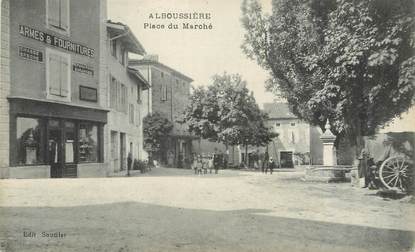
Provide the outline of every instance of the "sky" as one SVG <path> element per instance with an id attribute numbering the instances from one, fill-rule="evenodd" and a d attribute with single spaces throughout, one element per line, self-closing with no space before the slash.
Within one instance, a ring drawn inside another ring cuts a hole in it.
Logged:
<path id="1" fill-rule="evenodd" d="M 193 86 L 207 85 L 211 83 L 211 77 L 215 74 L 221 74 L 225 71 L 229 73 L 240 73 L 248 84 L 248 88 L 253 91 L 257 102 L 262 109 L 262 103 L 271 102 L 275 99 L 272 94 L 265 91 L 264 84 L 268 77 L 267 73 L 253 61 L 247 58 L 242 51 L 241 46 L 243 39 L 244 30 L 241 24 L 241 0 L 117 0 L 107 0 L 108 6 L 108 18 L 116 22 L 121 22 L 128 25 L 149 54 L 159 54 L 159 61 L 194 79 Z M 189 23 L 201 23 L 212 24 L 212 30 L 194 30 L 144 29 L 144 23 L 163 24 L 167 27 L 172 22 L 181 26 L 184 20 L 167 20 L 151 19 L 149 14 L 172 13 L 172 12 L 187 13 L 210 13 L 212 19 L 200 21 L 189 20 Z M 415 121 L 415 106 L 406 113 L 402 113 L 402 118 L 394 120 L 380 132 L 414 130 Z M 271 11 L 271 0 L 261 0 L 262 6 L 267 13 Z"/>
<path id="2" fill-rule="evenodd" d="M 241 24 L 241 0 L 178 0 L 174 1 L 168 0 L 108 0 L 108 19 L 128 25 L 145 49 L 148 54 L 159 54 L 159 61 L 194 79 L 193 86 L 207 85 L 211 83 L 211 78 L 214 74 L 231 73 L 239 73 L 247 81 L 249 89 L 253 91 L 258 104 L 262 107 L 263 102 L 273 102 L 273 95 L 265 91 L 264 84 L 269 75 L 255 62 L 247 58 L 242 51 L 241 46 L 243 39 L 244 30 Z M 211 13 L 211 20 L 169 20 L 151 19 L 149 14 L 162 13 L 172 13 L 171 12 L 196 13 Z M 186 21 L 197 24 L 206 23 L 207 25 L 212 24 L 212 30 L 188 30 L 182 29 L 182 23 Z M 180 26 L 178 30 L 144 28 L 144 23 L 163 24 L 167 27 L 172 22 Z M 262 0 L 265 10 L 270 10 L 270 1 Z"/>

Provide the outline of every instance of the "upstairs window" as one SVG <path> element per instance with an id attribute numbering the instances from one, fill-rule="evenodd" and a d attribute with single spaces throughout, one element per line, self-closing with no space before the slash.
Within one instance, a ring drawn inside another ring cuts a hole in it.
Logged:
<path id="1" fill-rule="evenodd" d="M 121 48 L 120 61 L 120 63 L 124 66 L 125 66 L 126 58 L 126 52 L 125 48 Z"/>
<path id="2" fill-rule="evenodd" d="M 66 35 L 69 31 L 69 0 L 47 0 L 47 23 L 49 27 L 60 32 L 66 33 Z"/>
<path id="3" fill-rule="evenodd" d="M 110 42 L 110 46 L 111 54 L 112 56 L 117 57 L 117 44 L 116 40 L 111 40 Z"/>
<path id="4" fill-rule="evenodd" d="M 130 124 L 134 124 L 134 118 L 135 114 L 134 116 L 135 112 L 134 110 L 134 106 L 133 104 L 129 104 L 129 120 Z"/>
<path id="5" fill-rule="evenodd" d="M 46 65 L 47 73 L 47 90 L 48 98 L 65 100 L 68 101 L 70 100 L 70 55 L 49 49 L 46 50 L 47 66 Z"/>
<path id="6" fill-rule="evenodd" d="M 161 90 L 161 100 L 163 101 L 167 101 L 167 87 L 166 83 L 162 83 Z"/>

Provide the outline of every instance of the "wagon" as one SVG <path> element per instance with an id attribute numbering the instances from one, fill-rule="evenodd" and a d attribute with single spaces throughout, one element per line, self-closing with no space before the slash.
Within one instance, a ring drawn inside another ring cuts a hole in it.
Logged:
<path id="1" fill-rule="evenodd" d="M 379 145 L 379 142 L 372 142 L 372 149 L 383 150 L 383 158 L 381 158 L 375 163 L 373 159 L 369 162 L 370 172 L 370 180 L 378 187 L 389 189 L 396 189 L 406 193 L 414 190 L 414 168 L 413 166 L 414 162 L 413 158 L 414 134 L 410 133 L 390 133 L 386 135 L 388 140 Z"/>
<path id="2" fill-rule="evenodd" d="M 410 191 L 413 187 L 413 161 L 407 158 L 399 156 L 393 156 L 395 157 L 390 157 L 383 161 L 379 168 L 378 173 L 378 177 L 384 187 L 388 189 L 398 189 L 404 192 Z"/>

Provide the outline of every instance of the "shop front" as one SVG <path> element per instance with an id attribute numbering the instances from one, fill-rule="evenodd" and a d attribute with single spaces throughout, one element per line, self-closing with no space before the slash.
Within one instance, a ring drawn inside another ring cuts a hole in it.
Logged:
<path id="1" fill-rule="evenodd" d="M 105 165 L 98 165 L 103 163 L 103 128 L 107 121 L 107 111 L 102 109 L 76 106 L 45 101 L 39 101 L 15 98 L 9 98 L 10 104 L 10 177 L 24 178 L 31 177 L 50 177 L 54 178 L 83 177 L 89 167 L 93 167 L 96 176 L 106 175 Z"/>

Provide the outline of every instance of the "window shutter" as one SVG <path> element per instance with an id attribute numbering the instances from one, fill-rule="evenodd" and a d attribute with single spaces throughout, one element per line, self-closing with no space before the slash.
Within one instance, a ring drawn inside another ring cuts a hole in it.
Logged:
<path id="1" fill-rule="evenodd" d="M 60 24 L 61 24 L 60 26 L 63 30 L 68 31 L 69 27 L 69 15 L 68 17 L 69 11 L 69 1 L 67 0 L 60 0 L 61 2 L 60 9 L 61 13 Z"/>
<path id="2" fill-rule="evenodd" d="M 56 27 L 60 27 L 59 23 L 60 16 L 59 18 L 60 4 L 60 0 L 48 0 L 48 24 Z"/>
<path id="3" fill-rule="evenodd" d="M 63 57 L 60 57 L 61 61 L 60 67 L 61 73 L 60 71 L 61 80 L 60 82 L 61 96 L 66 97 L 68 96 L 69 92 L 69 80 L 68 76 L 69 68 L 69 63 L 67 59 Z"/>
<path id="4" fill-rule="evenodd" d="M 165 83 L 162 83 L 161 92 L 161 99 L 162 101 L 166 101 L 167 99 L 167 88 Z"/>
<path id="5" fill-rule="evenodd" d="M 60 76 L 61 71 L 60 68 L 60 58 L 58 55 L 50 54 L 48 59 L 49 75 L 49 84 L 48 82 L 49 88 L 49 94 L 56 95 L 60 95 L 60 81 L 61 83 Z"/>

